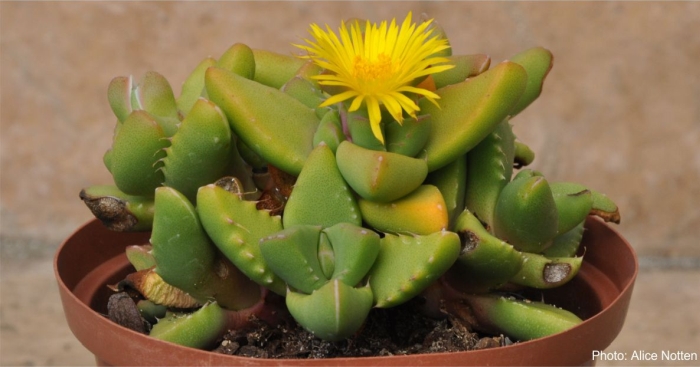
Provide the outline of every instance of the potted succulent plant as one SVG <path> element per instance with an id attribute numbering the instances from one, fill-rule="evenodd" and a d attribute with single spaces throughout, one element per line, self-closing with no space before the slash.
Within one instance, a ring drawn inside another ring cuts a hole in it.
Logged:
<path id="1" fill-rule="evenodd" d="M 446 33 L 430 19 L 415 24 L 410 13 L 403 22 L 343 21 L 337 33 L 313 24 L 299 57 L 252 49 L 236 43 L 218 59 L 206 58 L 195 69 L 176 98 L 165 77 L 149 71 L 138 84 L 131 77 L 116 77 L 107 88 L 109 103 L 117 118 L 113 144 L 103 158 L 115 185 L 86 187 L 79 196 L 103 224 L 89 223 L 63 244 L 55 264 L 69 325 L 84 344 L 105 350 L 85 334 L 103 324 L 112 338 L 152 344 L 134 360 L 121 360 L 125 349 L 110 347 L 122 356 L 96 354 L 100 363 L 169 363 L 167 357 L 143 359 L 143 354 L 166 345 L 171 357 L 186 354 L 200 359 L 179 363 L 242 363 L 218 358 L 235 358 L 191 349 L 212 349 L 231 330 L 249 330 L 253 325 L 297 324 L 323 343 L 348 343 L 362 333 L 372 309 L 390 309 L 409 303 L 433 318 L 448 318 L 470 330 L 518 341 L 494 360 L 477 353 L 477 363 L 516 363 L 521 346 L 536 345 L 539 340 L 563 340 L 566 344 L 581 338 L 572 329 L 586 330 L 586 323 L 612 326 L 596 343 L 579 342 L 579 349 L 598 345 L 602 350 L 621 328 L 636 272 L 635 256 L 622 238 L 591 214 L 606 221 L 620 222 L 616 205 L 606 196 L 579 183 L 548 182 L 541 172 L 521 168 L 531 163 L 535 153 L 516 139 L 510 121 L 540 95 L 542 84 L 552 65 L 552 53 L 542 48 L 529 49 L 491 68 L 488 55 L 453 55 Z M 606 275 L 603 287 L 590 284 L 603 268 L 617 274 Z M 408 363 L 406 360 L 372 358 L 372 363 Z M 436 365 L 468 362 L 441 357 Z M 549 362 L 561 364 L 572 360 L 549 356 Z M 89 308 L 107 313 L 114 324 Z M 357 364 L 336 358 L 334 364 Z M 553 305 L 540 300 L 550 298 L 560 303 Z"/>

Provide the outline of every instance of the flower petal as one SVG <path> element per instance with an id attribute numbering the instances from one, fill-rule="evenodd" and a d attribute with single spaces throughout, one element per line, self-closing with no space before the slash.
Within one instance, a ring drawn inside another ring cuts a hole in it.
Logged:
<path id="1" fill-rule="evenodd" d="M 417 23 L 412 23 L 412 14 L 410 11 L 400 26 L 395 19 L 378 23 L 352 21 L 342 22 L 336 33 L 327 25 L 323 28 L 315 24 L 311 25 L 309 31 L 313 40 L 304 40 L 306 44 L 294 46 L 306 52 L 301 58 L 312 60 L 316 64 L 327 71 L 323 74 L 311 77 L 321 85 L 341 87 L 341 91 L 325 100 L 320 106 L 327 106 L 351 99 L 349 111 L 359 110 L 364 105 L 367 109 L 373 134 L 383 143 L 381 125 L 382 105 L 396 121 L 402 122 L 405 113 L 414 117 L 420 109 L 413 99 L 415 95 L 422 96 L 436 104 L 440 96 L 422 86 L 415 87 L 416 79 L 441 72 L 454 67 L 449 59 L 436 54 L 450 47 L 449 42 L 435 31 L 432 19 Z"/>
<path id="2" fill-rule="evenodd" d="M 364 96 L 362 95 L 358 95 L 353 101 L 350 106 L 348 110 L 350 112 L 358 110 L 362 103 L 364 99 Z"/>
<path id="3" fill-rule="evenodd" d="M 351 98 L 358 95 L 358 93 L 357 92 L 353 90 L 349 90 L 332 96 L 324 101 L 319 107 L 326 107 L 334 104 Z"/>
<path id="4" fill-rule="evenodd" d="M 367 101 L 368 112 L 370 121 L 370 125 L 373 133 L 376 138 L 384 145 L 384 140 L 381 129 L 380 125 L 381 121 L 381 113 L 378 101 L 373 98 L 367 98 L 366 103 Z"/>

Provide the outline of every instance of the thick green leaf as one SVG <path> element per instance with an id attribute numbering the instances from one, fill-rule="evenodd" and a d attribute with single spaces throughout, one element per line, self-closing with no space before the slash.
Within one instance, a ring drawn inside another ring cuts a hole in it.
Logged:
<path id="1" fill-rule="evenodd" d="M 282 230 L 281 218 L 277 217 L 272 217 L 265 211 L 257 210 L 255 202 L 245 201 L 238 196 L 212 184 L 200 188 L 197 197 L 197 210 L 203 226 L 207 233 L 218 248 L 232 263 L 252 280 L 279 294 L 285 295 L 286 289 L 284 282 L 274 274 L 265 261 L 260 252 L 259 241 L 263 238 Z"/>
<path id="2" fill-rule="evenodd" d="M 191 202 L 195 202 L 198 188 L 211 183 L 224 176 L 226 168 L 232 155 L 231 132 L 228 122 L 222 111 L 213 103 L 204 99 L 198 99 L 176 133 L 172 138 L 170 147 L 166 148 L 167 155 L 163 160 L 164 165 L 162 169 L 165 180 L 165 185 L 176 189 L 186 196 Z"/>
<path id="3" fill-rule="evenodd" d="M 460 254 L 460 239 L 456 233 L 444 231 L 425 236 L 399 236 L 388 234 L 381 239 L 380 252 L 369 274 L 370 285 L 375 298 L 376 307 L 385 308 L 396 306 L 409 300 L 421 292 L 450 268 Z"/>
<path id="4" fill-rule="evenodd" d="M 319 338 L 329 341 L 338 341 L 352 336 L 363 324 L 372 306 L 372 291 L 369 287 L 353 288 L 337 279 L 327 283 L 318 290 L 309 295 L 293 292 L 289 292 L 286 298 L 287 307 L 296 321 Z"/>
<path id="5" fill-rule="evenodd" d="M 468 168 L 466 155 L 461 157 L 444 167 L 430 173 L 424 183 L 436 186 L 439 190 L 445 202 L 449 225 L 448 228 L 452 228 L 452 225 L 465 208 L 465 195 L 467 174 Z"/>
<path id="6" fill-rule="evenodd" d="M 495 288 L 508 282 L 521 269 L 523 261 L 521 254 L 510 245 L 490 234 L 473 214 L 465 210 L 456 221 L 454 231 L 459 234 L 463 247 L 459 257 L 449 272 L 447 278 L 454 288 L 471 292 L 484 292 Z"/>
<path id="7" fill-rule="evenodd" d="M 192 107 L 198 99 L 206 94 L 205 88 L 204 77 L 205 73 L 208 68 L 216 64 L 216 60 L 210 57 L 200 62 L 190 75 L 187 78 L 183 84 L 180 95 L 176 100 L 178 108 L 184 115 L 188 114 Z"/>
<path id="8" fill-rule="evenodd" d="M 298 225 L 292 228 L 288 228 L 260 240 L 260 251 L 268 266 L 292 288 L 308 294 L 324 285 L 328 280 L 325 276 L 321 267 L 318 256 L 321 228 L 317 226 L 305 225 Z"/>
<path id="9" fill-rule="evenodd" d="M 294 98 L 278 90 L 247 79 L 222 69 L 213 67 L 208 69 L 205 76 L 205 82 L 208 95 L 225 113 L 234 132 L 256 153 L 271 164 L 290 174 L 297 176 L 313 147 L 313 136 L 319 124 L 315 112 Z"/>
<path id="10" fill-rule="evenodd" d="M 413 158 L 421 152 L 427 141 L 431 131 L 430 119 L 424 118 L 415 119 L 408 117 L 400 124 L 394 120 L 386 124 L 385 123 L 384 134 L 386 141 L 386 150 L 391 152 L 405 155 Z"/>
<path id="11" fill-rule="evenodd" d="M 247 45 L 240 43 L 236 43 L 230 47 L 227 51 L 224 52 L 217 62 L 216 66 L 241 76 L 248 79 L 253 79 L 256 71 L 256 66 L 253 52 Z"/>
<path id="12" fill-rule="evenodd" d="M 490 133 L 506 118 L 521 96 L 527 82 L 527 74 L 521 66 L 511 62 L 503 62 L 496 67 L 466 81 L 441 88 L 436 91 L 440 98 L 437 106 L 424 99 L 418 102 L 422 114 L 429 115 L 432 131 L 422 155 L 426 159 L 430 171 L 434 171 L 450 163 L 473 148 Z"/>
<path id="13" fill-rule="evenodd" d="M 542 90 L 544 80 L 552 67 L 553 57 L 550 51 L 541 47 L 536 47 L 522 52 L 509 59 L 514 62 L 520 65 L 526 70 L 528 78 L 527 85 L 521 98 L 511 112 L 511 116 L 515 116 L 523 110 L 535 100 L 538 98 Z"/>
<path id="14" fill-rule="evenodd" d="M 494 295 L 484 295 L 482 296 L 468 296 L 468 302 L 476 318 L 478 329 L 491 333 L 497 334 L 501 333 L 517 340 L 528 340 L 540 338 L 561 332 L 580 324 L 582 320 L 571 312 L 539 302 L 529 301 L 521 301 Z"/>
<path id="15" fill-rule="evenodd" d="M 171 313 L 154 325 L 149 335 L 154 338 L 189 347 L 203 349 L 211 346 L 225 331 L 226 322 L 225 311 L 215 303 L 211 303 L 191 314 L 177 314 Z"/>
<path id="16" fill-rule="evenodd" d="M 448 223 L 448 217 L 447 206 L 440 192 L 434 185 L 422 185 L 411 193 L 395 201 L 387 203 L 374 202 L 362 199 L 359 200 L 359 207 L 364 221 L 373 228 L 383 232 L 426 235 L 447 229 Z"/>
<path id="17" fill-rule="evenodd" d="M 549 185 L 545 178 L 540 176 L 515 179 L 505 186 L 499 197 L 495 208 L 493 228 L 496 236 L 506 241 L 521 251 L 539 253 L 551 244 L 551 240 L 556 236 L 558 229 L 558 214 L 556 205 Z"/>
<path id="18" fill-rule="evenodd" d="M 344 135 L 339 115 L 337 110 L 332 109 L 327 111 L 327 113 L 322 117 L 318 128 L 314 135 L 313 142 L 314 148 L 323 143 L 327 145 L 331 150 L 335 154 L 340 143 L 346 139 L 345 135 Z"/>
<path id="19" fill-rule="evenodd" d="M 378 234 L 365 228 L 348 223 L 341 223 L 329 228 L 324 229 L 323 232 L 327 237 L 332 247 L 334 258 L 334 269 L 331 278 L 340 280 L 350 286 L 355 286 L 363 279 L 374 263 L 379 252 L 380 248 L 380 239 Z"/>
<path id="20" fill-rule="evenodd" d="M 427 176 L 428 171 L 424 160 L 408 157 L 400 154 L 366 149 L 347 141 L 343 141 L 338 148 L 336 155 L 338 167 L 345 181 L 364 199 L 379 202 L 390 202 L 400 198 L 410 193 L 420 186 Z"/>
<path id="21" fill-rule="evenodd" d="M 349 187 L 343 178 L 336 164 L 336 159 L 330 148 L 324 144 L 315 148 L 309 156 L 298 178 L 285 207 L 283 218 L 283 225 L 285 229 L 297 225 L 316 225 L 324 227 L 329 227 L 342 222 L 352 223 L 358 226 L 362 223 L 359 207 Z"/>
<path id="22" fill-rule="evenodd" d="M 506 118 L 498 127 L 473 149 L 468 154 L 465 203 L 466 207 L 483 222 L 487 224 L 487 228 L 492 228 L 494 220 L 494 212 L 499 195 L 511 178 L 513 169 L 514 153 L 514 135 L 510 124 Z"/>
<path id="23" fill-rule="evenodd" d="M 161 126 L 145 111 L 133 111 L 124 122 L 115 137 L 111 155 L 110 171 L 116 185 L 121 191 L 130 195 L 145 196 L 153 196 L 155 188 L 161 186 L 164 180 L 163 174 L 156 165 L 165 155 L 164 149 L 170 144 Z"/>
<path id="24" fill-rule="evenodd" d="M 542 254 L 548 258 L 565 257 L 573 257 L 577 252 L 583 237 L 585 220 L 575 227 L 567 232 L 557 235 L 554 239 L 552 245 L 543 251 Z"/>
<path id="25" fill-rule="evenodd" d="M 108 100 L 112 110 L 119 122 L 124 122 L 133 110 L 131 104 L 131 96 L 133 85 L 132 77 L 115 77 L 110 83 L 108 87 Z"/>
<path id="26" fill-rule="evenodd" d="M 523 259 L 523 265 L 519 272 L 512 277 L 511 282 L 521 285 L 539 289 L 546 289 L 558 287 L 570 281 L 578 273 L 584 257 L 558 258 L 549 258 L 541 255 L 528 253 L 522 253 Z"/>
<path id="27" fill-rule="evenodd" d="M 298 70 L 306 64 L 306 60 L 290 55 L 285 55 L 265 50 L 255 49 L 253 51 L 256 68 L 254 80 L 259 83 L 269 86 L 276 89 L 280 88 L 297 74 Z"/>
<path id="28" fill-rule="evenodd" d="M 215 260 L 215 249 L 201 225 L 194 207 L 185 196 L 172 188 L 166 187 L 161 187 L 156 190 L 155 201 L 156 214 L 154 218 L 153 229 L 150 241 L 153 246 L 152 253 L 156 261 L 156 272 L 168 283 L 189 293 L 196 298 L 205 299 L 212 295 L 206 293 L 206 284 L 209 280 Z"/>
<path id="29" fill-rule="evenodd" d="M 585 220 L 592 208 L 593 204 L 593 199 L 590 190 L 586 189 L 576 192 L 571 192 L 569 185 L 563 184 L 553 183 L 550 185 L 556 205 L 558 214 L 558 234 L 562 234 L 571 230 Z"/>
<path id="30" fill-rule="evenodd" d="M 438 89 L 449 85 L 459 83 L 464 81 L 468 78 L 478 75 L 488 70 L 491 60 L 488 55 L 480 54 L 474 55 L 453 55 L 448 57 L 449 61 L 447 64 L 454 65 L 454 68 L 432 75 L 435 85 Z"/>

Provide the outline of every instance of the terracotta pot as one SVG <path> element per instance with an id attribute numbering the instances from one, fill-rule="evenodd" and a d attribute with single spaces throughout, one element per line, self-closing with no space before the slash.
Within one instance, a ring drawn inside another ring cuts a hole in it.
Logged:
<path id="1" fill-rule="evenodd" d="M 623 326 L 638 268 L 636 256 L 632 248 L 615 230 L 598 220 L 592 218 L 587 221 L 587 229 L 583 241 L 586 251 L 583 265 L 577 277 L 568 284 L 555 290 L 543 292 L 544 300 L 569 309 L 585 319 L 583 323 L 565 332 L 539 339 L 499 348 L 465 352 L 382 357 L 344 358 L 317 360 L 292 360 L 256 359 L 224 355 L 189 348 L 157 340 L 122 327 L 105 318 L 107 299 L 111 292 L 104 285 L 116 283 L 132 270 L 124 254 L 124 248 L 129 245 L 147 243 L 149 233 L 117 233 L 106 230 L 98 221 L 94 220 L 81 227 L 60 246 L 54 261 L 55 272 L 65 313 L 70 329 L 82 344 L 95 355 L 98 365 L 244 365 L 257 366 L 378 365 L 584 365 L 592 363 L 592 351 L 605 349 L 616 337 Z"/>

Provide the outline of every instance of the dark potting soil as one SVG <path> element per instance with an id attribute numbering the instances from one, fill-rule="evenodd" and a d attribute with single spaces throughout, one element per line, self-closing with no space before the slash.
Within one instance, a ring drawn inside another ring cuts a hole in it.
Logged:
<path id="1" fill-rule="evenodd" d="M 330 342 L 319 339 L 292 320 L 288 323 L 271 325 L 256 319 L 250 320 L 251 327 L 229 331 L 223 338 L 214 352 L 232 355 L 257 358 L 287 358 L 292 359 L 384 356 L 466 351 L 497 347 L 511 344 L 510 340 L 502 336 L 493 337 L 471 332 L 468 327 L 462 320 L 446 315 L 438 319 L 428 317 L 422 312 L 419 299 L 415 299 L 403 305 L 387 309 L 372 309 L 365 323 L 359 332 L 351 338 L 337 342 Z M 111 295 L 108 304 L 108 316 L 112 321 L 136 331 L 147 334 L 151 324 L 142 318 L 134 301 L 141 297 L 135 292 L 121 292 Z"/>
<path id="2" fill-rule="evenodd" d="M 328 342 L 319 339 L 296 323 L 271 326 L 256 320 L 250 329 L 229 331 L 215 352 L 233 355 L 257 358 L 288 358 L 293 359 L 404 355 L 475 350 L 502 346 L 510 342 L 504 337 L 489 337 L 470 332 L 465 324 L 454 318 L 433 319 L 424 315 L 416 306 L 416 302 L 410 302 L 401 306 L 387 309 L 372 309 L 364 326 L 354 337 L 338 342 Z"/>

